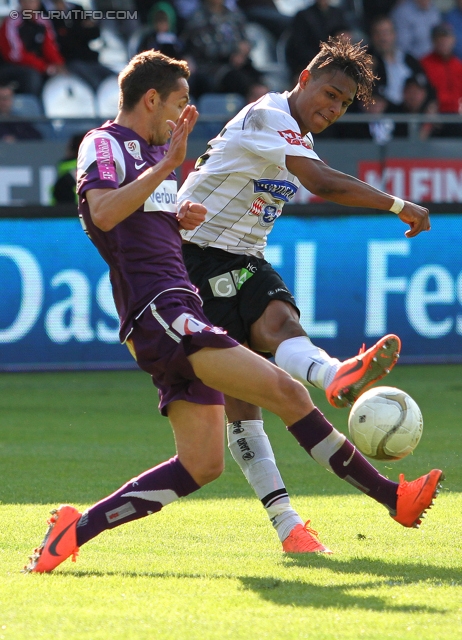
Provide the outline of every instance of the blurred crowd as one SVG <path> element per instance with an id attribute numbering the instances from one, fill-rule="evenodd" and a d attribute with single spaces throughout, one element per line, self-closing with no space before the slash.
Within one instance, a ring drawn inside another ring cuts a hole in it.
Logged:
<path id="1" fill-rule="evenodd" d="M 373 104 L 367 107 L 355 102 L 348 112 L 383 115 L 374 123 L 332 125 L 323 135 L 338 137 L 371 138 L 382 144 L 392 137 L 407 136 L 407 123 L 395 123 L 386 114 L 462 114 L 462 0 L 454 0 L 449 11 L 441 11 L 438 0 L 315 0 L 291 15 L 282 12 L 280 0 L 95 0 L 90 7 L 100 13 L 116 9 L 138 17 L 108 21 L 88 19 L 81 5 L 60 0 L 19 0 L 17 17 L 5 16 L 0 27 L 0 140 L 38 139 L 43 135 L 32 125 L 14 119 L 14 100 L 16 95 L 34 96 L 40 103 L 47 83 L 59 76 L 77 76 L 96 95 L 104 80 L 114 78 L 131 55 L 153 48 L 173 57 L 188 60 L 191 71 L 190 86 L 193 99 L 200 105 L 201 98 L 210 94 L 238 94 L 243 104 L 254 101 L 270 90 L 282 91 L 293 88 L 300 72 L 317 53 L 319 42 L 341 34 L 367 45 L 373 58 L 377 80 Z M 420 124 L 419 137 L 462 135 L 462 124 Z M 122 54 L 115 64 L 102 61 L 102 32 L 105 28 L 112 33 Z M 5 124 L 11 115 L 11 127 Z"/>

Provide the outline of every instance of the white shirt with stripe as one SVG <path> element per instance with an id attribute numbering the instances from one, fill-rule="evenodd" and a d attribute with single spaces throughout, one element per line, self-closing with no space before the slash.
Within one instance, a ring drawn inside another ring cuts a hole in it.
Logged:
<path id="1" fill-rule="evenodd" d="M 305 157 L 321 161 L 313 149 L 313 141 L 311 135 L 302 136 L 298 124 L 289 112 L 288 92 L 268 94 L 256 102 L 246 106 L 230 121 L 219 135 L 210 141 L 207 150 L 196 162 L 196 171 L 189 174 L 178 194 L 179 203 L 185 200 L 204 204 L 208 211 L 205 221 L 194 230 L 181 232 L 184 239 L 204 247 L 216 247 L 235 254 L 263 256 L 268 236 L 285 203 L 291 200 L 300 186 L 299 180 L 286 169 L 285 160 L 287 155 Z"/>

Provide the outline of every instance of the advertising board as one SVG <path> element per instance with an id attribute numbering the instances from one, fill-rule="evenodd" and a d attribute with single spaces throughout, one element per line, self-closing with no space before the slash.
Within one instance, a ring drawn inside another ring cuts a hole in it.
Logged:
<path id="1" fill-rule="evenodd" d="M 459 246 L 462 216 L 438 214 L 432 218 L 432 230 L 409 240 L 403 236 L 406 227 L 392 214 L 367 216 L 336 216 L 325 218 L 298 218 L 282 215 L 270 236 L 266 257 L 281 274 L 298 301 L 303 326 L 315 343 L 341 359 L 352 356 L 363 342 L 368 346 L 382 335 L 391 332 L 399 335 L 403 341 L 402 362 L 441 362 L 462 361 L 462 251 Z M 113 305 L 107 267 L 80 227 L 78 219 L 0 219 L 0 371 L 81 368 L 131 368 L 136 366 L 127 349 L 119 344 L 117 315 Z"/>

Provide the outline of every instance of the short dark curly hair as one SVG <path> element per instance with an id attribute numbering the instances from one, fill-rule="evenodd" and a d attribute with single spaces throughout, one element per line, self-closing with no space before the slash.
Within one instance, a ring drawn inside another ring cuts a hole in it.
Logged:
<path id="1" fill-rule="evenodd" d="M 371 55 L 367 53 L 367 46 L 361 46 L 361 42 L 352 44 L 349 38 L 343 35 L 333 37 L 329 37 L 328 42 L 320 42 L 320 50 L 307 67 L 313 77 L 317 77 L 326 72 L 332 70 L 337 70 L 341 71 L 351 78 L 357 85 L 356 97 L 366 105 L 373 102 L 372 94 L 374 83 L 378 78 L 373 72 L 373 59 Z"/>

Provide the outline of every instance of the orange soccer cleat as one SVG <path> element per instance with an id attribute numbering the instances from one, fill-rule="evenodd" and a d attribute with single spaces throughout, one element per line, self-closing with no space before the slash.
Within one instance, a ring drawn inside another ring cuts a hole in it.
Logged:
<path id="1" fill-rule="evenodd" d="M 444 473 L 440 470 L 434 469 L 427 474 L 413 481 L 409 482 L 405 481 L 404 474 L 400 474 L 397 496 L 397 501 L 396 514 L 391 517 L 404 526 L 418 528 L 425 513 L 433 504 L 433 500 L 438 494 L 441 487 L 440 481 L 444 481 Z"/>
<path id="2" fill-rule="evenodd" d="M 333 380 L 326 389 L 326 395 L 329 403 L 335 407 L 340 408 L 352 405 L 355 401 L 368 387 L 388 374 L 398 360 L 401 346 L 400 339 L 395 335 L 391 334 L 383 337 L 373 346 L 366 350 L 364 344 L 358 355 L 342 362 Z"/>
<path id="3" fill-rule="evenodd" d="M 40 546 L 36 548 L 30 558 L 30 563 L 24 567 L 23 572 L 27 573 L 32 572 L 42 573 L 51 571 L 65 560 L 72 555 L 72 559 L 75 563 L 79 550 L 77 546 L 76 533 L 76 526 L 82 514 L 78 510 L 71 506 L 67 505 L 63 505 L 51 512 L 51 517 L 48 521 L 48 528 L 43 541 Z"/>
<path id="4" fill-rule="evenodd" d="M 283 551 L 287 553 L 314 553 L 316 552 L 330 554 L 333 553 L 321 543 L 318 538 L 318 533 L 308 526 L 310 522 L 309 520 L 303 525 L 299 524 L 294 527 L 287 538 L 282 542 Z"/>

